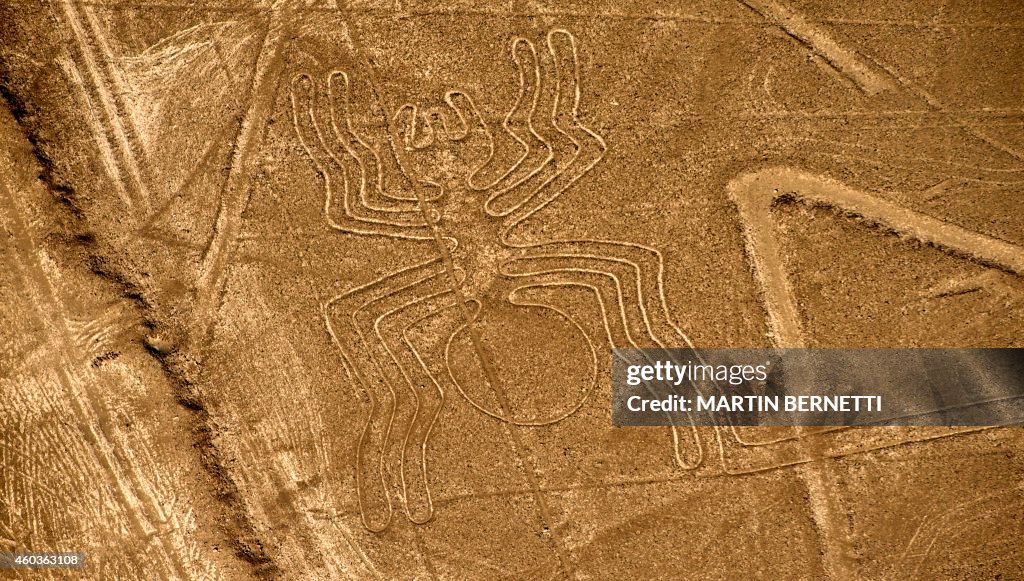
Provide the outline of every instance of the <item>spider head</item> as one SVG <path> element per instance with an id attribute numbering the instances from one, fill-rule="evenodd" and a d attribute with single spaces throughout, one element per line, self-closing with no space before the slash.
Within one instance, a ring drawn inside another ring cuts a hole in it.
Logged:
<path id="1" fill-rule="evenodd" d="M 467 177 L 479 160 L 486 158 L 492 146 L 491 136 L 472 100 L 467 94 L 451 90 L 445 95 L 441 104 L 427 107 L 409 103 L 400 107 L 394 116 L 393 123 L 397 134 L 395 146 L 404 149 L 399 156 L 411 177 L 425 183 L 438 185 L 449 191 L 464 189 Z"/>

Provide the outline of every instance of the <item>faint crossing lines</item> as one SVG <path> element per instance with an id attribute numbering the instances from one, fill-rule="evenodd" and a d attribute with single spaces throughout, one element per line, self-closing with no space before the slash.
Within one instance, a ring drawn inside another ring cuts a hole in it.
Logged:
<path id="1" fill-rule="evenodd" d="M 127 91 L 121 83 L 113 64 L 113 57 L 90 7 L 81 5 L 73 0 L 61 0 L 60 5 L 66 21 L 74 36 L 81 63 L 85 70 L 88 89 L 84 91 L 88 101 L 97 100 L 100 113 L 96 118 L 99 126 L 94 128 L 97 138 L 105 140 L 113 167 L 115 182 L 123 193 L 129 210 L 136 221 L 143 221 L 151 210 L 151 201 L 144 176 L 145 152 L 139 140 L 132 113 L 123 102 L 122 97 Z"/>

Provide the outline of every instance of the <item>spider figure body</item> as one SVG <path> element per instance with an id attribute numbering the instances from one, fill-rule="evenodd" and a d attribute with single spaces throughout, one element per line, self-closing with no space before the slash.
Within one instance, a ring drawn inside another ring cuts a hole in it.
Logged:
<path id="1" fill-rule="evenodd" d="M 582 408 L 598 382 L 599 359 L 613 347 L 666 347 L 690 342 L 669 318 L 662 283 L 663 262 L 659 251 L 636 244 L 601 239 L 545 240 L 521 232 L 525 223 L 598 165 L 608 150 L 604 140 L 579 118 L 580 90 L 576 42 L 569 32 L 557 28 L 547 34 L 543 60 L 530 40 L 515 39 L 511 52 L 519 72 L 519 97 L 496 131 L 489 128 L 466 93 L 447 92 L 442 105 L 424 110 L 410 103 L 397 110 L 388 133 L 397 166 L 414 182 L 413 194 L 395 192 L 386 187 L 380 156 L 351 129 L 347 74 L 335 71 L 327 77 L 328 114 L 321 114 L 313 78 L 301 73 L 292 82 L 292 107 L 297 135 L 325 184 L 324 214 L 331 227 L 349 233 L 413 240 L 434 240 L 438 257 L 404 268 L 332 299 L 324 307 L 325 322 L 349 373 L 368 396 L 369 411 L 357 452 L 357 489 L 364 526 L 377 532 L 390 525 L 396 500 L 412 522 L 423 523 L 433 517 L 433 506 L 427 478 L 427 445 L 451 386 L 484 415 L 519 426 L 546 426 L 563 420 Z M 565 362 L 566 368 L 590 367 L 589 380 L 566 402 L 529 411 L 511 403 L 510 396 L 544 388 L 514 386 L 515 379 L 535 373 L 536 362 L 521 353 L 527 343 L 539 341 L 557 351 L 558 345 L 583 345 L 584 361 Z M 601 321 L 578 321 L 551 298 L 567 288 L 586 293 Z M 700 464 L 700 447 L 682 444 L 683 428 L 672 428 L 676 463 L 688 468 Z M 417 343 L 417 328 L 439 321 L 448 339 L 432 350 Z"/>

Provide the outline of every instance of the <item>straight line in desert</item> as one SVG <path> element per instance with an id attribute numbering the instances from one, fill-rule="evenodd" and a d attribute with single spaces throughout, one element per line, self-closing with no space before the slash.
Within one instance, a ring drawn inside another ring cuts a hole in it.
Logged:
<path id="1" fill-rule="evenodd" d="M 893 88 L 893 83 L 863 63 L 854 52 L 841 46 L 824 31 L 798 13 L 773 0 L 740 0 L 740 2 L 781 28 L 792 37 L 809 48 L 816 54 L 824 59 L 833 67 L 851 80 L 867 94 L 873 95 Z"/>
<path id="2" fill-rule="evenodd" d="M 241 226 L 241 217 L 248 203 L 251 179 L 250 160 L 260 141 L 275 93 L 271 88 L 277 77 L 273 73 L 277 66 L 284 32 L 283 18 L 279 10 L 272 10 L 264 41 L 256 62 L 248 108 L 243 117 L 231 157 L 229 172 L 221 192 L 218 211 L 210 244 L 204 256 L 196 286 L 197 292 L 196 306 L 189 340 L 197 345 L 203 345 L 220 302 L 221 295 L 226 283 L 226 268 L 237 245 Z"/>
<path id="3" fill-rule="evenodd" d="M 115 66 L 115 56 L 101 25 L 97 19 L 94 7 L 80 6 L 80 13 L 84 18 L 84 24 L 87 32 L 91 34 L 95 47 L 94 52 L 98 54 L 101 71 L 105 74 L 114 107 L 122 121 L 122 125 L 125 133 L 125 142 L 129 149 L 126 154 L 135 171 L 144 179 L 149 151 L 139 132 L 140 125 L 135 108 L 126 104 L 124 98 L 132 92 Z M 141 193 L 148 198 L 148 188 L 143 180 Z"/>
<path id="4" fill-rule="evenodd" d="M 827 61 L 831 66 L 851 80 L 866 93 L 872 96 L 899 86 L 925 101 L 934 110 L 944 113 L 952 113 L 945 103 L 901 74 L 895 69 L 871 57 L 843 47 L 825 31 L 798 12 L 775 0 L 737 0 L 780 28 L 814 53 Z M 989 135 L 975 125 L 958 118 L 958 126 L 972 136 L 1020 161 L 1024 161 L 1024 152 Z"/>
<path id="5" fill-rule="evenodd" d="M 484 355 L 482 340 L 474 326 L 475 316 L 470 312 L 469 303 L 461 288 L 451 253 L 438 227 L 427 215 L 427 201 L 419 180 L 411 179 L 412 187 L 425 221 L 430 227 L 438 252 L 450 281 L 451 291 L 456 299 L 457 307 L 486 378 L 492 389 L 503 415 L 510 416 L 510 403 L 496 371 Z M 538 471 L 531 454 L 522 452 L 527 449 L 513 427 L 505 424 L 504 428 L 513 452 L 523 469 L 523 473 L 532 491 L 542 531 L 548 535 L 558 561 L 559 568 L 565 578 L 575 578 L 575 573 L 570 556 L 558 537 L 552 512 L 541 489 Z M 388 138 L 393 139 L 395 132 L 391 124 L 392 115 L 387 111 L 380 83 L 376 80 L 375 62 L 366 57 L 364 67 L 375 99 L 385 119 Z M 391 144 L 397 162 L 404 173 L 410 165 L 406 160 L 403 145 Z M 353 47 L 357 46 L 353 39 Z"/>
<path id="6" fill-rule="evenodd" d="M 835 208 L 877 224 L 902 236 L 914 239 L 977 262 L 1024 276 L 1024 248 L 941 220 L 895 204 L 869 193 L 849 187 L 835 180 L 786 168 L 773 168 L 744 175 L 732 181 L 728 187 L 729 194 L 739 209 L 748 254 L 764 295 L 770 327 L 778 347 L 799 347 L 804 343 L 799 314 L 782 257 L 778 230 L 771 216 L 771 208 L 780 198 L 787 197 Z"/>
<path id="7" fill-rule="evenodd" d="M 99 127 L 97 132 L 100 137 L 109 134 L 108 139 L 116 144 L 118 170 L 122 175 L 118 176 L 121 186 L 129 197 L 131 206 L 139 206 L 130 208 L 136 219 L 143 220 L 150 210 L 150 200 L 137 156 L 141 153 L 141 145 L 136 152 L 131 140 L 137 139 L 137 131 L 133 125 L 131 115 L 119 115 L 125 109 L 117 94 L 127 91 L 116 79 L 109 62 L 112 58 L 100 32 L 95 28 L 96 24 L 89 14 L 83 15 L 74 0 L 65 0 L 61 5 L 66 20 L 77 44 L 89 83 L 97 94 L 107 127 Z M 103 54 L 97 54 L 89 34 L 95 36 Z M 104 77 L 103 65 L 108 67 L 109 81 L 114 86 L 112 91 Z"/>

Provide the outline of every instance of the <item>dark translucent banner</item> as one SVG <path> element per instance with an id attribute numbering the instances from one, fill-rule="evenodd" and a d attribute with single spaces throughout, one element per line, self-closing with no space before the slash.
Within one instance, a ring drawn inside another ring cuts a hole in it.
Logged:
<path id="1" fill-rule="evenodd" d="M 616 349 L 613 353 L 612 420 L 616 426 L 660 425 L 809 426 L 991 426 L 1024 424 L 1024 349 Z"/>

